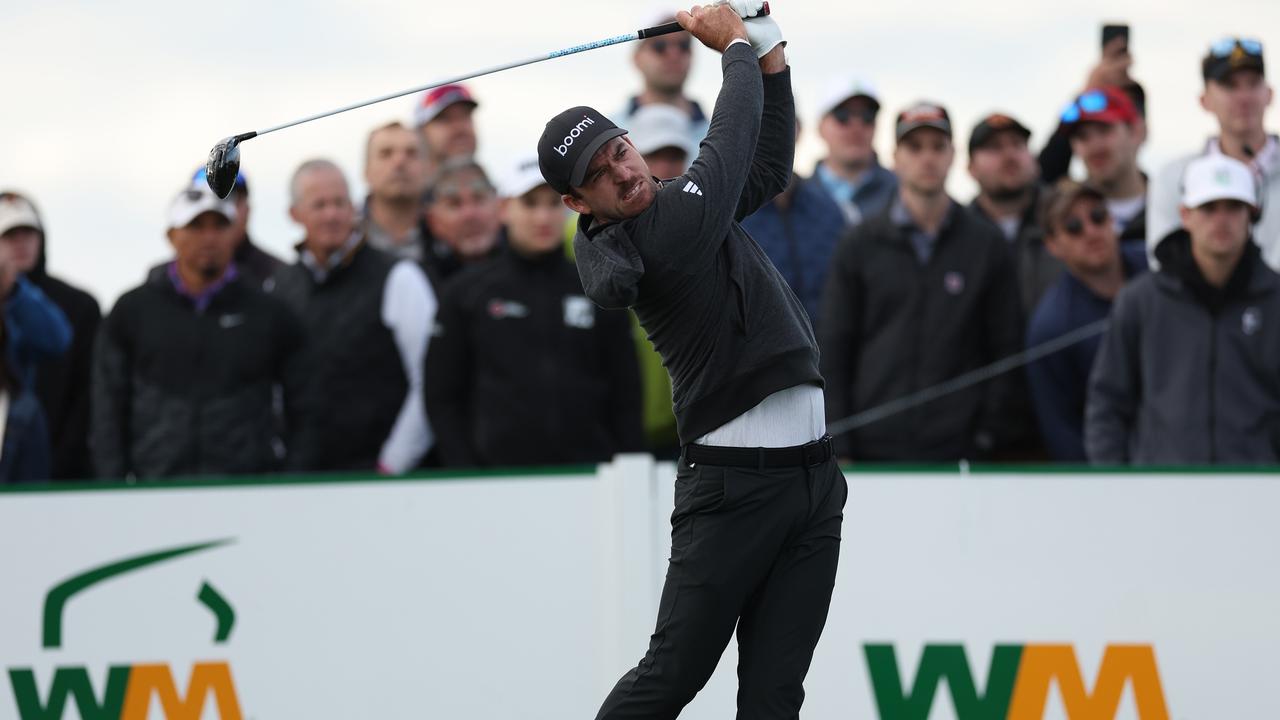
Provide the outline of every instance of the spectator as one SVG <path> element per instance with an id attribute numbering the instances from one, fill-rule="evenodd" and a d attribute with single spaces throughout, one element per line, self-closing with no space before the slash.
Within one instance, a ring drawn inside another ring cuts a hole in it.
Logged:
<path id="1" fill-rule="evenodd" d="M 1096 463 L 1166 464 L 1209 463 L 1274 464 L 1280 461 L 1280 277 L 1262 261 L 1260 249 L 1249 241 L 1251 221 L 1256 220 L 1259 193 L 1251 168 L 1226 155 L 1212 154 L 1189 163 L 1184 177 L 1181 214 L 1183 228 L 1173 232 L 1156 247 L 1161 269 L 1137 280 L 1120 292 L 1090 380 L 1085 437 L 1089 459 Z"/>
<path id="2" fill-rule="evenodd" d="M 0 296 L 3 300 L 7 340 L 7 357 L 18 377 L 22 387 L 29 389 L 36 387 L 38 365 L 60 360 L 71 347 L 73 330 L 66 314 L 34 283 L 23 274 L 22 268 L 35 266 L 39 253 L 40 219 L 30 202 L 12 193 L 5 193 L 0 201 Z"/>
<path id="3" fill-rule="evenodd" d="M 478 148 L 478 141 L 472 113 L 478 106 L 469 90 L 463 85 L 446 85 L 425 92 L 415 112 L 415 121 L 428 155 L 423 177 L 430 177 L 447 161 L 455 158 L 475 156 Z"/>
<path id="4" fill-rule="evenodd" d="M 425 195 L 425 218 L 428 229 L 434 240 L 433 253 L 427 264 L 434 272 L 433 279 L 446 280 L 466 265 L 491 258 L 499 247 L 502 228 L 498 212 L 498 201 L 494 187 L 482 167 L 468 156 L 447 161 L 433 179 Z"/>
<path id="5" fill-rule="evenodd" d="M 430 331 L 436 315 L 436 296 L 418 264 L 398 259 L 369 246 L 358 229 L 346 179 L 339 168 L 327 159 L 303 162 L 291 178 L 291 218 L 306 230 L 298 262 L 281 273 L 277 289 L 302 316 L 309 343 L 302 361 L 310 387 L 303 404 L 314 419 L 315 441 L 302 466 L 312 470 L 346 470 L 402 473 L 415 468 L 434 442 L 423 404 L 423 371 Z"/>
<path id="6" fill-rule="evenodd" d="M 803 305 L 814 327 L 819 326 L 822 290 L 835 246 L 844 231 L 845 217 L 840 208 L 815 179 L 804 178 L 794 172 L 787 188 L 753 214 L 742 221 L 742 225 L 765 252 Z M 797 122 L 796 133 L 798 139 L 800 128 Z"/>
<path id="7" fill-rule="evenodd" d="M 1000 229 L 1012 251 L 1015 272 L 1018 277 L 1024 314 L 1030 314 L 1045 291 L 1061 275 L 1062 265 L 1044 246 L 1044 230 L 1040 223 L 1042 197 L 1037 162 L 1027 146 L 1031 133 L 1024 125 L 1007 115 L 997 113 L 986 116 L 975 127 L 969 139 L 969 173 L 978 184 L 979 193 L 970 206 L 971 210 Z"/>
<path id="8" fill-rule="evenodd" d="M 23 388 L 8 359 L 8 333 L 4 325 L 0 323 L 0 417 L 3 417 L 2 442 L 0 446 L 0 485 L 38 482 L 50 479 L 50 442 L 43 410 L 35 394 Z"/>
<path id="9" fill-rule="evenodd" d="M 1200 153 L 1181 158 L 1169 164 L 1152 181 L 1147 243 L 1148 250 L 1154 253 L 1158 241 L 1180 226 L 1179 193 L 1181 179 L 1189 163 L 1198 156 L 1222 154 L 1248 164 L 1263 181 L 1263 206 L 1269 208 L 1253 231 L 1254 241 L 1261 244 L 1264 259 L 1272 269 L 1280 270 L 1280 198 L 1280 138 L 1265 131 L 1264 116 L 1273 99 L 1273 90 L 1266 80 L 1262 44 L 1255 40 L 1227 38 L 1213 44 L 1202 61 L 1204 85 L 1201 106 L 1216 117 L 1220 135 L 1207 141 Z"/>
<path id="10" fill-rule="evenodd" d="M 691 142 L 696 147 L 706 135 L 709 125 L 709 119 L 697 101 L 687 97 L 684 88 L 692 67 L 693 45 L 691 36 L 686 31 L 641 40 L 635 47 L 633 61 L 642 78 L 644 86 L 639 94 L 630 98 L 625 108 L 614 119 L 621 128 L 635 125 L 634 115 L 643 107 L 655 104 L 667 105 L 677 108 L 689 118 L 691 125 Z M 674 16 L 666 16 L 657 21 L 658 25 L 674 22 Z"/>
<path id="11" fill-rule="evenodd" d="M 426 182 L 426 160 L 420 136 L 399 122 L 393 122 L 375 129 L 369 135 L 366 148 L 365 179 L 370 190 L 364 206 L 364 229 L 370 246 L 399 258 L 421 263 L 426 259 L 425 249 L 430 241 L 422 214 L 421 201 Z"/>
<path id="12" fill-rule="evenodd" d="M 1046 249 L 1064 263 L 1066 270 L 1046 292 L 1029 323 L 1027 347 L 1036 347 L 1107 318 L 1114 300 L 1123 285 L 1148 269 L 1143 244 L 1134 240 L 1121 245 L 1106 209 L 1105 196 L 1095 188 L 1064 179 L 1048 199 L 1044 220 Z M 1033 405 L 1051 459 L 1064 462 L 1085 462 L 1084 415 L 1090 373 L 1102 339 L 1097 334 L 1029 364 L 1027 372 Z"/>
<path id="13" fill-rule="evenodd" d="M 1022 316 L 1008 246 L 998 231 L 947 196 L 944 183 L 954 158 L 950 120 L 944 108 L 921 102 L 898 115 L 895 169 L 901 182 L 898 195 L 888 212 L 858 227 L 837 245 L 827 283 L 820 330 L 822 373 L 827 383 L 827 416 L 832 422 L 917 392 L 1022 350 Z M 863 460 L 943 460 L 982 457 L 1008 446 L 1021 422 L 1019 400 L 1021 377 L 1006 375 L 896 414 L 836 439 L 838 455 Z"/>
<path id="14" fill-rule="evenodd" d="M 285 305 L 242 278 L 233 258 L 238 239 L 234 233 L 235 204 L 217 198 L 207 186 L 189 184 L 171 203 L 167 234 L 176 256 L 163 273 L 122 296 L 104 322 L 94 355 L 91 449 L 98 475 L 111 478 L 158 478 L 187 475 L 269 472 L 278 467 L 273 399 L 275 388 L 283 385 L 288 449 L 297 452 L 305 429 L 295 408 L 301 379 L 293 367 L 303 342 L 301 325 Z"/>
<path id="15" fill-rule="evenodd" d="M 672 106 L 663 104 L 652 104 L 641 107 L 631 116 L 629 134 L 638 151 L 644 158 L 652 174 L 659 179 L 671 179 L 684 174 L 697 153 L 697 145 L 693 137 L 692 123 L 686 114 Z"/>
<path id="16" fill-rule="evenodd" d="M 436 428 L 439 456 L 446 466 L 541 465 L 606 461 L 617 453 L 642 449 L 639 378 L 629 316 L 625 311 L 599 309 L 585 297 L 575 266 L 564 256 L 560 233 L 566 213 L 560 194 L 546 184 L 535 158 L 521 164 L 504 184 L 501 211 L 508 230 L 508 246 L 492 262 L 466 269 L 450 281 L 442 293 L 439 319 L 427 366 L 427 408 Z"/>
<path id="17" fill-rule="evenodd" d="M 248 230 L 248 224 L 251 210 L 247 180 L 244 174 L 238 172 L 230 198 L 237 210 L 233 223 L 233 235 L 237 240 L 233 260 L 239 274 L 243 281 L 265 290 L 270 290 L 276 272 L 286 265 L 282 260 L 267 252 L 252 242 Z M 196 172 L 193 178 L 193 185 L 207 186 L 205 167 L 201 167 Z M 158 270 L 163 274 L 165 266 L 161 265 Z"/>
<path id="18" fill-rule="evenodd" d="M 894 174 L 880 165 L 873 145 L 878 113 L 880 106 L 875 89 L 870 84 L 856 78 L 838 78 L 831 83 L 822 107 L 819 133 L 827 147 L 828 154 L 815 168 L 814 176 L 843 210 L 848 226 L 854 227 L 883 213 L 897 194 L 898 181 Z"/>
<path id="19" fill-rule="evenodd" d="M 46 230 L 33 204 L 26 198 L 16 193 L 0 193 L 0 240 L 9 245 L 16 271 L 22 273 L 62 311 L 72 327 L 71 345 L 65 354 L 38 363 L 35 391 L 48 422 L 53 462 L 50 477 L 56 480 L 84 479 L 92 476 L 88 447 L 90 385 L 93 345 L 102 318 L 98 302 L 88 293 L 49 275 L 46 267 L 48 243 Z M 30 224 L 10 225 L 16 221 Z"/>
<path id="20" fill-rule="evenodd" d="M 1106 194 L 1108 210 L 1122 242 L 1146 237 L 1146 201 L 1147 179 L 1137 165 L 1137 155 L 1146 138 L 1146 124 L 1130 97 L 1121 90 L 1109 87 L 1086 90 L 1063 111 L 1061 119 L 1070 139 L 1072 152 L 1083 160 L 1087 173 L 1087 182 Z"/>

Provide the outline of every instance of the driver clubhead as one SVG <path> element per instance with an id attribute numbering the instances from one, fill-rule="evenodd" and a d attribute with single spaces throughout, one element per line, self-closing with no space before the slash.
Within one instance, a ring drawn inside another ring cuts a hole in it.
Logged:
<path id="1" fill-rule="evenodd" d="M 229 137 L 218 142 L 211 150 L 206 165 L 206 179 L 211 190 L 220 198 L 224 199 L 228 197 L 234 188 L 240 165 L 240 154 L 239 145 L 240 141 L 254 135 L 252 134 Z"/>

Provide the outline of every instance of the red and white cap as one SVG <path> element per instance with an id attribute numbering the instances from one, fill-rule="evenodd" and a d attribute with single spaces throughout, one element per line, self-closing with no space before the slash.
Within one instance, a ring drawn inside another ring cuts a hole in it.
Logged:
<path id="1" fill-rule="evenodd" d="M 468 89 L 462 85 L 453 84 L 441 86 L 425 92 L 415 110 L 414 117 L 416 126 L 420 127 L 430 122 L 447 108 L 456 103 L 465 103 L 473 108 L 479 106 Z"/>

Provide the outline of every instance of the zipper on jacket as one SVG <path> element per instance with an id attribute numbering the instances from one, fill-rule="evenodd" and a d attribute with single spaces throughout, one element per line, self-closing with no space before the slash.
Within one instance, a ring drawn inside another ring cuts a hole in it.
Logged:
<path id="1" fill-rule="evenodd" d="M 1217 334 L 1216 329 L 1218 318 L 1217 314 L 1210 313 L 1209 363 L 1208 402 L 1208 426 L 1209 448 L 1209 460 L 1210 464 L 1216 463 L 1216 395 L 1215 391 L 1216 385 L 1216 360 Z"/>

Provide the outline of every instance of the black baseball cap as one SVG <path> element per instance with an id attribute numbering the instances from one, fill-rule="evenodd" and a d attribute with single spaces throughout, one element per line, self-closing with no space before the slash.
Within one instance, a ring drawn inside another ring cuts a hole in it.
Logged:
<path id="1" fill-rule="evenodd" d="M 1031 131 L 1011 116 L 1001 113 L 994 113 L 985 117 L 974 127 L 969 140 L 968 148 L 970 154 L 987 144 L 997 133 L 1008 131 L 1018 134 L 1025 140 L 1030 138 Z"/>
<path id="2" fill-rule="evenodd" d="M 1202 61 L 1202 73 L 1205 81 L 1221 81 L 1234 71 L 1243 69 L 1254 70 L 1265 76 L 1265 68 L 1262 44 L 1256 40 L 1243 38 L 1227 37 L 1212 44 Z"/>
<path id="3" fill-rule="evenodd" d="M 587 169 L 596 152 L 608 141 L 627 133 L 595 109 L 585 106 L 577 106 L 564 111 L 554 117 L 548 122 L 538 143 L 538 165 L 544 178 L 551 187 L 562 194 L 567 194 L 571 188 L 583 185 Z"/>
<path id="4" fill-rule="evenodd" d="M 906 135 L 920 128 L 932 128 L 943 132 L 948 138 L 952 138 L 952 129 L 948 113 L 941 105 L 928 102 L 919 102 L 898 114 L 896 121 L 896 140 L 900 142 Z"/>

